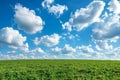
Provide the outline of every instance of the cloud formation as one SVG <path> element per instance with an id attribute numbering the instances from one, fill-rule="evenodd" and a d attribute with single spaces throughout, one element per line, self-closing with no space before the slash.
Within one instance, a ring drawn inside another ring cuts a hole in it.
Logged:
<path id="1" fill-rule="evenodd" d="M 24 7 L 20 4 L 16 4 L 15 7 L 15 13 L 14 18 L 16 23 L 18 24 L 19 28 L 27 33 L 32 34 L 34 34 L 41 31 L 43 29 L 44 23 L 44 22 L 41 18 L 41 17 L 36 15 L 34 10 L 31 10 L 25 7 Z"/>
<path id="2" fill-rule="evenodd" d="M 95 46 L 98 51 L 111 50 L 113 49 L 113 46 L 108 44 L 108 42 L 106 41 L 97 41 L 96 44 L 96 46 Z"/>
<path id="3" fill-rule="evenodd" d="M 76 50 L 69 45 L 67 44 L 65 44 L 63 48 L 56 47 L 51 49 L 51 52 L 57 54 L 71 54 L 76 52 Z"/>
<path id="4" fill-rule="evenodd" d="M 119 21 L 120 17 L 120 16 L 116 14 L 117 15 L 109 15 L 106 17 L 105 18 L 103 21 L 96 23 L 96 25 L 93 30 L 93 37 L 98 40 L 102 40 L 115 38 L 116 37 L 120 35 L 120 19 Z"/>
<path id="5" fill-rule="evenodd" d="M 44 0 L 42 3 L 42 7 L 47 9 L 49 13 L 53 14 L 58 17 L 60 17 L 64 12 L 65 11 L 69 10 L 68 9 L 68 7 L 64 5 L 56 4 L 54 6 L 53 2 L 54 4 L 54 0 Z"/>
<path id="6" fill-rule="evenodd" d="M 78 51 L 81 53 L 94 53 L 94 51 L 91 46 L 92 45 L 87 45 L 89 46 L 77 46 L 76 49 Z"/>
<path id="7" fill-rule="evenodd" d="M 42 5 L 43 8 L 48 8 L 52 5 L 50 4 L 53 4 L 54 0 L 44 0 L 41 5 Z"/>
<path id="8" fill-rule="evenodd" d="M 68 29 L 66 30 L 72 31 L 74 29 L 78 31 L 79 31 L 89 26 L 93 23 L 99 21 L 99 18 L 101 14 L 104 9 L 105 3 L 102 1 L 97 1 L 97 0 L 92 2 L 85 8 L 81 8 L 78 10 L 76 10 L 74 14 L 72 14 L 68 22 L 65 22 L 63 25 L 62 23 L 63 29 Z"/>
<path id="9" fill-rule="evenodd" d="M 62 54 L 70 54 L 76 52 L 76 50 L 69 45 L 67 44 L 66 43 L 62 51 Z"/>
<path id="10" fill-rule="evenodd" d="M 109 0 L 108 7 L 109 8 L 107 8 L 109 12 L 105 12 L 104 16 L 101 21 L 96 23 L 95 27 L 93 29 L 93 38 L 97 40 L 108 40 L 119 39 L 120 33 L 120 16 L 119 15 L 120 11 L 119 13 L 120 5 L 119 7 L 120 3 L 118 0 L 111 0 L 110 2 Z M 111 13 L 112 12 L 114 13 Z"/>
<path id="11" fill-rule="evenodd" d="M 41 54 L 45 53 L 44 50 L 41 49 L 41 48 L 37 48 L 28 52 L 33 54 L 35 53 L 39 53 Z"/>
<path id="12" fill-rule="evenodd" d="M 43 45 L 49 47 L 50 47 L 54 46 L 58 44 L 61 37 L 62 36 L 58 36 L 60 35 L 53 33 L 55 34 L 49 35 L 51 36 L 46 35 L 39 38 L 37 37 L 35 38 L 34 43 L 36 45 Z"/>
<path id="13" fill-rule="evenodd" d="M 99 50 L 110 50 L 114 48 L 115 47 L 109 44 L 114 42 L 115 44 L 120 37 L 120 19 L 119 12 L 120 14 L 119 9 L 120 2 L 117 0 L 111 0 L 110 2 L 109 0 L 108 7 L 108 11 L 103 14 L 103 16 L 99 22 L 95 23 L 95 27 L 94 25 L 92 36 L 96 42 L 95 45 L 96 43 L 96 49 Z"/>
<path id="14" fill-rule="evenodd" d="M 1 29 L 0 30 L 0 42 L 1 44 L 5 44 L 9 46 L 8 47 L 16 49 L 20 48 L 21 49 L 26 51 L 27 49 L 28 51 L 28 43 L 24 43 L 26 42 L 26 37 L 21 35 L 18 31 L 13 29 L 14 28 L 6 27 Z"/>
<path id="15" fill-rule="evenodd" d="M 46 30 L 49 29 L 47 33 L 43 31 L 43 33 L 41 34 L 35 34 L 36 33 L 41 32 L 43 29 L 45 24 L 41 17 L 37 15 L 36 15 L 35 11 L 23 6 L 20 4 L 16 4 L 14 10 L 15 10 L 14 19 L 18 26 L 17 30 L 16 30 L 11 27 L 5 27 L 1 29 L 0 30 L 0 59 L 115 59 L 119 60 L 120 58 L 120 49 L 119 45 L 120 35 L 120 1 L 118 0 L 102 1 L 104 0 L 92 0 L 86 7 L 82 8 L 78 8 L 75 12 L 71 12 L 70 19 L 66 14 L 64 20 L 68 19 L 68 21 L 63 24 L 63 20 L 59 20 L 61 24 L 62 24 L 63 29 L 67 29 L 69 31 L 63 30 L 58 30 L 62 33 L 58 34 L 57 33 L 57 28 L 51 31 L 49 27 L 48 29 L 47 27 L 52 26 L 49 24 L 46 26 Z M 40 13 L 44 16 L 45 21 L 50 15 L 43 14 L 45 9 L 47 9 L 49 13 L 56 16 L 57 18 L 61 16 L 64 12 L 68 10 L 68 9 L 67 5 L 66 5 L 56 4 L 54 0 L 43 0 L 41 4 L 43 8 Z M 60 25 L 54 21 L 58 19 L 51 19 L 59 28 Z M 28 34 L 23 34 L 27 36 L 22 36 L 21 30 L 22 30 Z M 36 12 L 40 10 L 40 8 L 37 8 L 37 6 L 33 6 L 36 7 Z M 71 4 L 68 4 L 68 5 L 71 9 Z M 29 34 L 34 34 L 36 35 L 34 35 L 30 36 Z M 33 39 L 34 45 L 33 45 L 31 41 L 32 41 Z M 76 6 L 76 3 L 71 3 Z M 41 38 L 36 36 L 41 35 Z M 53 34 L 49 35 L 51 32 L 53 32 Z M 86 28 L 88 28 L 86 30 L 82 30 Z M 87 39 L 89 41 L 83 41 Z M 28 6 L 27 3 L 26 6 Z M 105 5 L 106 2 L 106 7 Z M 17 25 L 13 26 L 14 27 Z M 86 27 L 91 27 L 89 28 Z M 27 44 L 30 43 L 29 45 Z"/>
<path id="16" fill-rule="evenodd" d="M 28 59 L 28 56 L 23 55 L 25 54 L 12 55 L 6 54 L 8 55 L 2 54 L 0 54 L 0 60 L 10 60 L 23 59 Z"/>
<path id="17" fill-rule="evenodd" d="M 120 1 L 118 0 L 111 0 L 108 4 L 109 8 L 108 9 L 109 11 L 115 13 L 115 14 L 119 14 L 120 12 Z"/>

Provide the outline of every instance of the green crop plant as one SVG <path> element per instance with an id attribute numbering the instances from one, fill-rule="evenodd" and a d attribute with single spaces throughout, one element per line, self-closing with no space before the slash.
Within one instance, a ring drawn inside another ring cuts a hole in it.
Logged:
<path id="1" fill-rule="evenodd" d="M 0 80 L 120 80 L 120 61 L 104 60 L 3 60 L 5 61 L 0 61 Z"/>

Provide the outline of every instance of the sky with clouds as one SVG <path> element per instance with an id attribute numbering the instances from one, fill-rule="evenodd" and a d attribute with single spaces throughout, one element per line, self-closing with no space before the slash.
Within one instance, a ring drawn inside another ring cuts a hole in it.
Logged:
<path id="1" fill-rule="evenodd" d="M 120 6 L 120 0 L 0 0 L 0 33 L 0 60 L 13 59 L 105 59 L 120 60 Z"/>

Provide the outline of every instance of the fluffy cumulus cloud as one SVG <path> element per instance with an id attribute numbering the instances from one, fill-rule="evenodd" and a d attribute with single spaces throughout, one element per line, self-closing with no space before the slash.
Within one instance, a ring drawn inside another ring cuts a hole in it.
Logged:
<path id="1" fill-rule="evenodd" d="M 109 42 L 102 40 L 100 40 L 96 42 L 96 46 L 95 47 L 98 51 L 107 50 L 112 50 L 113 48 L 113 46 L 109 44 L 107 43 Z"/>
<path id="2" fill-rule="evenodd" d="M 6 27 L 1 29 L 0 30 L 0 43 L 2 44 L 6 44 L 11 48 L 18 49 L 19 48 L 26 51 L 27 49 L 28 51 L 28 45 L 29 44 L 25 43 L 26 39 L 26 37 L 22 36 L 18 31 L 13 29 L 14 28 Z"/>
<path id="3" fill-rule="evenodd" d="M 97 52 L 96 49 L 94 49 L 92 45 L 85 45 L 87 46 L 84 45 L 82 46 L 77 46 L 76 49 L 76 58 L 85 59 L 106 59 L 108 55 L 107 55 L 102 52 L 98 50 Z M 107 50 L 106 53 L 108 52 Z M 104 57 L 106 58 L 103 58 Z"/>
<path id="4" fill-rule="evenodd" d="M 64 54 L 68 54 L 76 52 L 76 50 L 70 46 L 71 45 L 66 44 L 63 49 L 62 52 Z"/>
<path id="5" fill-rule="evenodd" d="M 74 48 L 67 44 L 65 44 L 63 48 L 56 47 L 51 49 L 51 52 L 57 54 L 71 54 L 76 52 L 76 50 Z"/>
<path id="6" fill-rule="evenodd" d="M 116 47 L 118 48 L 114 48 L 110 50 L 99 52 L 97 52 L 98 54 L 95 59 L 97 58 L 98 59 L 107 59 L 111 60 L 109 59 L 114 60 L 119 60 L 120 58 L 120 47 Z"/>
<path id="7" fill-rule="evenodd" d="M 37 48 L 28 52 L 33 54 L 35 53 L 39 53 L 41 54 L 45 53 L 44 50 L 41 49 L 41 48 Z"/>
<path id="8" fill-rule="evenodd" d="M 116 43 L 117 43 L 118 39 L 119 41 L 120 35 L 120 18 L 119 13 L 120 13 L 119 9 L 120 9 L 119 7 L 120 3 L 118 0 L 110 0 L 108 4 L 108 12 L 105 12 L 103 17 L 100 19 L 102 20 L 96 23 L 95 24 L 94 29 L 93 27 L 93 32 L 92 37 L 94 38 L 94 42 L 96 42 L 95 44 L 97 45 L 95 46 L 97 50 L 101 51 L 101 50 L 105 51 L 103 50 L 109 50 L 114 49 L 113 42 Z"/>
<path id="9" fill-rule="evenodd" d="M 51 53 L 52 53 L 57 56 L 60 57 L 62 56 L 63 59 L 63 56 L 66 58 L 72 59 L 70 58 L 79 59 L 84 59 L 82 58 L 87 59 L 89 59 L 87 58 L 92 59 L 96 58 L 96 59 L 100 56 L 96 53 L 98 52 L 94 50 L 91 45 L 85 46 L 77 46 L 73 48 L 73 47 L 68 44 L 65 44 L 63 48 L 56 47 L 51 49 Z"/>
<path id="10" fill-rule="evenodd" d="M 98 40 L 112 39 L 113 37 L 113 39 L 119 36 L 120 34 L 120 19 L 119 21 L 120 17 L 120 16 L 116 14 L 114 15 L 109 15 L 106 17 L 105 18 L 103 21 L 96 23 L 96 25 L 93 30 L 93 37 Z"/>
<path id="11" fill-rule="evenodd" d="M 15 6 L 15 16 L 14 14 L 15 21 L 18 25 L 21 30 L 23 30 L 28 33 L 33 34 L 39 32 L 43 29 L 44 22 L 41 18 L 41 17 L 36 15 L 34 10 L 31 10 L 27 8 L 22 6 L 23 5 L 17 4 Z"/>
<path id="12" fill-rule="evenodd" d="M 54 4 L 54 0 L 44 0 L 42 3 L 42 7 L 48 9 L 48 12 L 55 15 L 55 16 L 60 17 L 60 15 L 61 15 L 65 12 L 63 11 L 67 11 L 68 10 L 67 6 L 64 5 L 56 4 L 54 6 L 53 2 Z"/>
<path id="13" fill-rule="evenodd" d="M 85 53 L 94 53 L 94 51 L 91 47 L 91 45 L 87 45 L 89 46 L 77 46 L 76 49 L 78 52 Z"/>
<path id="14" fill-rule="evenodd" d="M 42 3 L 42 7 L 47 8 L 49 8 L 54 1 L 55 0 L 44 0 Z"/>
<path id="15" fill-rule="evenodd" d="M 75 11 L 75 13 L 71 15 L 71 17 L 68 22 L 67 22 L 63 24 L 62 23 L 63 29 L 68 29 L 70 31 L 73 29 L 77 30 L 76 29 L 79 31 L 87 27 L 91 24 L 95 22 L 98 22 L 99 20 L 99 18 L 104 8 L 105 4 L 103 1 L 96 0 L 92 2 L 85 8 L 80 8 L 80 9 Z"/>
<path id="16" fill-rule="evenodd" d="M 115 13 L 119 14 L 120 12 L 120 1 L 118 0 L 112 0 L 108 3 L 109 7 L 109 9 L 108 7 L 109 11 L 110 11 L 114 13 Z"/>
<path id="17" fill-rule="evenodd" d="M 51 51 L 53 53 L 57 54 L 61 54 L 62 49 L 58 47 L 54 47 L 56 48 L 52 48 Z"/>
<path id="18" fill-rule="evenodd" d="M 53 33 L 55 34 L 49 35 L 51 36 L 46 35 L 39 38 L 37 37 L 35 38 L 34 43 L 36 45 L 43 45 L 49 47 L 50 47 L 54 46 L 58 44 L 61 37 L 62 36 L 58 36 L 60 35 Z"/>

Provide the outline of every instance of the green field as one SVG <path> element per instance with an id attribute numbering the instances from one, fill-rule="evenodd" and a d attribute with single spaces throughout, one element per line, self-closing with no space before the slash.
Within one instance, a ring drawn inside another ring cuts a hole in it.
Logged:
<path id="1" fill-rule="evenodd" d="M 6 61 L 0 61 L 0 80 L 120 80 L 120 61 L 115 61 L 93 60 L 8 60 Z"/>

